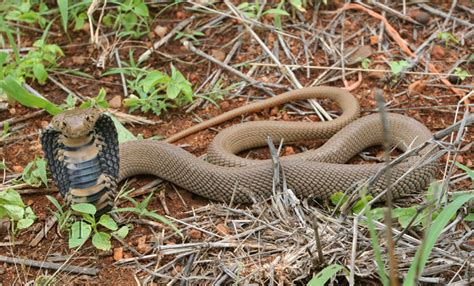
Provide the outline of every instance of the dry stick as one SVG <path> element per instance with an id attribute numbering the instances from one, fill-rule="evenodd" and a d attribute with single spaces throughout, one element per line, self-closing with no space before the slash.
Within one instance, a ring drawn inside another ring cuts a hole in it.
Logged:
<path id="1" fill-rule="evenodd" d="M 12 124 L 20 122 L 33 118 L 37 116 L 42 115 L 46 112 L 45 111 L 44 109 L 29 113 L 28 113 L 22 116 L 16 117 L 12 117 L 7 119 L 0 122 L 0 127 L 4 126 L 6 124 L 12 125 Z"/>
<path id="2" fill-rule="evenodd" d="M 391 190 L 388 190 L 386 196 L 387 208 L 384 215 L 387 227 L 386 236 L 388 248 L 389 263 L 390 271 L 389 269 L 391 283 L 389 284 L 395 286 L 400 284 L 397 278 L 398 269 L 394 246 L 393 235 L 391 231 L 393 224 L 392 216 L 391 214 L 393 206 Z M 375 95 L 381 118 L 383 129 L 383 144 L 384 154 L 386 165 L 387 170 L 386 171 L 387 180 L 389 183 L 389 189 L 391 185 L 390 151 L 389 136 L 389 131 L 386 112 L 385 108 L 385 104 L 383 96 L 383 91 L 376 88 Z"/>
<path id="3" fill-rule="evenodd" d="M 120 71 L 120 76 L 121 78 L 124 95 L 124 97 L 128 97 L 128 92 L 126 80 L 123 71 Z M 120 58 L 120 56 L 118 52 L 118 49 L 114 49 L 114 53 L 118 68 L 120 69 L 122 68 L 122 64 Z"/>
<path id="4" fill-rule="evenodd" d="M 369 3 L 379 8 L 404 20 L 417 25 L 423 25 L 410 17 L 399 12 L 377 1 L 372 1 L 374 0 L 368 2 L 371 2 Z"/>
<path id="5" fill-rule="evenodd" d="M 379 20 L 383 21 L 387 32 L 400 47 L 403 51 L 413 58 L 416 58 L 416 54 L 411 51 L 406 42 L 398 33 L 395 28 L 391 25 L 387 19 L 381 15 L 373 11 L 358 4 L 353 3 L 349 3 L 344 5 L 341 9 L 344 10 L 360 10 Z M 463 91 L 456 88 L 451 84 L 447 78 L 440 78 L 441 81 L 446 85 L 450 87 L 453 92 L 462 97 L 466 94 Z M 440 73 L 433 64 L 429 63 L 427 65 L 429 70 L 434 73 Z M 469 104 L 469 99 L 466 99 L 464 103 Z"/>
<path id="6" fill-rule="evenodd" d="M 424 4 L 418 4 L 418 6 L 427 11 L 438 16 L 440 16 L 448 20 L 448 19 L 456 22 L 469 28 L 474 28 L 474 24 L 473 24 L 469 22 L 458 18 L 431 7 L 431 6 Z"/>
<path id="7" fill-rule="evenodd" d="M 155 50 L 159 49 L 161 46 L 168 42 L 168 40 L 172 37 L 178 32 L 180 31 L 189 24 L 195 19 L 195 15 L 181 22 L 172 29 L 166 36 L 162 38 L 157 42 L 154 43 L 152 47 L 143 53 L 138 59 L 139 63 L 147 60 Z"/>
<path id="8" fill-rule="evenodd" d="M 37 246 L 40 241 L 44 238 L 49 231 L 54 225 L 57 221 L 57 217 L 53 215 L 47 219 L 47 220 L 43 228 L 39 231 L 35 237 L 30 243 L 29 245 L 32 246 Z"/>
<path id="9" fill-rule="evenodd" d="M 301 88 L 303 87 L 294 74 L 290 68 L 282 65 L 278 58 L 271 52 L 265 44 L 255 32 L 246 24 L 243 21 L 242 23 L 251 35 L 259 44 L 266 53 L 277 65 L 282 71 L 283 66 L 288 75 L 295 88 Z M 331 120 L 333 119 L 316 100 L 310 99 L 308 101 L 322 121 Z M 234 14 L 240 18 L 242 18 L 239 12 L 232 3 L 229 2 L 229 0 L 224 0 L 225 4 L 234 12 Z"/>
<path id="10" fill-rule="evenodd" d="M 55 270 L 61 269 L 68 272 L 72 273 L 89 275 L 93 276 L 97 275 L 100 270 L 96 268 L 84 267 L 69 265 L 64 266 L 63 264 L 32 260 L 28 259 L 16 258 L 9 257 L 0 255 L 0 262 L 3 262 L 13 264 L 19 264 L 34 267 L 41 268 L 45 268 Z"/>

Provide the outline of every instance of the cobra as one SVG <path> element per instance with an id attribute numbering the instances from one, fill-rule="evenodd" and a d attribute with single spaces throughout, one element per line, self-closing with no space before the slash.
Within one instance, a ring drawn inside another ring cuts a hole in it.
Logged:
<path id="1" fill-rule="evenodd" d="M 383 143 L 383 130 L 380 115 L 374 114 L 359 118 L 360 108 L 357 99 L 347 91 L 332 87 L 314 87 L 296 90 L 234 109 L 176 134 L 163 142 L 148 140 L 131 141 L 118 145 L 116 132 L 112 120 L 106 115 L 96 110 L 70 110 L 54 117 L 49 128 L 42 133 L 42 142 L 48 164 L 61 193 L 72 203 L 83 202 L 93 202 L 102 212 L 111 209 L 116 193 L 117 182 L 136 175 L 147 174 L 158 176 L 198 195 L 217 201 L 246 203 L 272 196 L 273 168 L 271 160 L 252 160 L 239 157 L 239 152 L 267 145 L 267 137 L 271 137 L 275 143 L 283 140 L 288 143 L 327 138 L 327 142 L 317 149 L 282 157 L 281 162 L 287 184 L 298 196 L 326 199 L 336 192 L 354 189 L 358 182 L 362 182 L 373 176 L 383 167 L 384 163 L 370 164 L 346 164 L 350 159 L 365 149 Z M 258 121 L 237 124 L 220 132 L 209 145 L 207 161 L 203 161 L 171 143 L 189 135 L 243 114 L 269 108 L 293 101 L 307 99 L 332 99 L 342 108 L 342 114 L 334 120 L 322 122 L 292 122 Z M 423 164 L 409 171 L 431 148 L 425 148 L 392 168 L 389 175 L 383 174 L 370 186 L 369 193 L 378 194 L 395 182 L 391 189 L 393 198 L 424 190 L 436 173 L 436 162 Z M 431 138 L 431 133 L 423 124 L 411 118 L 396 114 L 387 114 L 390 144 L 403 151 L 421 144 Z"/>

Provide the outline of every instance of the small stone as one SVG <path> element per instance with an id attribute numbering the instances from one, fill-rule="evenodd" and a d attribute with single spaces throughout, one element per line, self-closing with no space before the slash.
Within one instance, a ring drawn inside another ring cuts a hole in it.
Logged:
<path id="1" fill-rule="evenodd" d="M 14 108 L 10 108 L 9 111 L 10 115 L 15 115 L 16 113 L 16 109 Z"/>
<path id="2" fill-rule="evenodd" d="M 348 60 L 348 65 L 353 65 L 359 63 L 363 61 L 363 59 L 368 58 L 373 54 L 372 49 L 370 46 L 366 45 L 359 47 L 350 57 Z"/>
<path id="3" fill-rule="evenodd" d="M 285 149 L 285 155 L 290 155 L 295 154 L 294 148 L 291 146 L 286 146 Z"/>
<path id="4" fill-rule="evenodd" d="M 221 234 L 225 235 L 229 235 L 230 232 L 228 227 L 225 224 L 221 223 L 216 225 L 216 230 Z"/>
<path id="5" fill-rule="evenodd" d="M 429 23 L 431 18 L 429 14 L 423 11 L 419 11 L 415 13 L 414 19 L 421 24 L 426 25 Z"/>
<path id="6" fill-rule="evenodd" d="M 110 101 L 109 99 L 109 106 L 112 108 L 119 109 L 122 105 L 122 97 L 120 95 L 116 95 L 118 96 L 114 96 Z"/>
<path id="7" fill-rule="evenodd" d="M 425 90 L 426 86 L 426 82 L 423 80 L 418 80 L 409 85 L 408 90 L 408 95 L 413 95 L 421 93 Z"/>
<path id="8" fill-rule="evenodd" d="M 190 229 L 192 230 L 187 231 L 187 235 L 193 240 L 200 240 L 202 237 L 202 232 L 198 230 L 194 229 Z"/>
<path id="9" fill-rule="evenodd" d="M 72 62 L 76 65 L 82 65 L 86 63 L 86 61 L 84 57 L 80 56 L 72 56 Z"/>
<path id="10" fill-rule="evenodd" d="M 224 101 L 220 103 L 220 107 L 224 110 L 226 110 L 230 107 L 230 103 L 228 101 Z"/>
<path id="11" fill-rule="evenodd" d="M 442 46 L 438 45 L 434 45 L 431 51 L 431 57 L 438 60 L 443 60 L 445 58 L 446 54 L 445 50 Z"/>
<path id="12" fill-rule="evenodd" d="M 369 38 L 370 40 L 370 44 L 372 45 L 376 45 L 379 41 L 379 37 L 376 35 L 374 35 Z"/>
<path id="13" fill-rule="evenodd" d="M 143 236 L 137 239 L 137 251 L 143 254 L 147 253 L 151 248 L 146 242 L 146 236 Z"/>
<path id="14" fill-rule="evenodd" d="M 289 117 L 287 113 L 285 112 L 282 116 L 282 120 L 285 121 L 289 121 Z"/>
<path id="15" fill-rule="evenodd" d="M 225 60 L 226 55 L 222 50 L 218 49 L 214 49 L 211 51 L 211 55 L 218 60 L 222 62 Z"/>
<path id="16" fill-rule="evenodd" d="M 30 199 L 25 203 L 29 206 L 32 206 L 34 202 L 32 199 Z"/>
<path id="17" fill-rule="evenodd" d="M 177 18 L 182 20 L 187 18 L 185 13 L 181 11 L 177 11 L 179 12 L 176 12 L 176 16 Z"/>
<path id="18" fill-rule="evenodd" d="M 468 159 L 467 160 L 466 165 L 468 168 L 472 168 L 473 166 L 474 165 L 472 160 Z"/>
<path id="19" fill-rule="evenodd" d="M 13 171 L 16 173 L 22 173 L 24 169 L 23 167 L 19 165 L 16 165 L 12 167 Z"/>
<path id="20" fill-rule="evenodd" d="M 273 107 L 270 112 L 270 115 L 273 116 L 274 116 L 278 115 L 279 109 L 278 107 Z"/>
<path id="21" fill-rule="evenodd" d="M 448 77 L 448 81 L 452 84 L 457 85 L 461 83 L 462 82 L 461 78 L 455 75 L 451 75 L 449 76 Z"/>
<path id="22" fill-rule="evenodd" d="M 155 27 L 153 31 L 155 34 L 161 38 L 162 38 L 166 35 L 168 31 L 167 27 L 161 26 L 159 26 L 159 25 Z"/>
<path id="23" fill-rule="evenodd" d="M 113 259 L 116 261 L 118 261 L 122 259 L 124 255 L 123 251 L 123 247 L 119 247 L 114 249 Z"/>
<path id="24" fill-rule="evenodd" d="M 379 64 L 375 66 L 373 71 L 368 72 L 368 77 L 371 79 L 382 79 L 385 77 L 385 73 L 384 71 L 386 70 L 384 66 Z"/>
<path id="25" fill-rule="evenodd" d="M 44 120 L 40 122 L 41 129 L 42 128 L 44 129 L 48 127 L 49 123 L 48 121 L 44 121 Z"/>
<path id="26" fill-rule="evenodd" d="M 461 155 L 457 155 L 457 157 L 456 161 L 462 164 L 464 163 L 464 160 L 462 156 Z"/>
<path id="27" fill-rule="evenodd" d="M 90 26 L 88 22 L 84 23 L 84 24 L 82 28 L 83 31 L 86 32 L 90 32 Z"/>

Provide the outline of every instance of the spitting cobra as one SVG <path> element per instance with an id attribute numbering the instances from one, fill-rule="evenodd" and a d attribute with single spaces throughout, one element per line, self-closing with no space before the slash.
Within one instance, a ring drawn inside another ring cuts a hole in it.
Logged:
<path id="1" fill-rule="evenodd" d="M 332 87 L 312 87 L 287 92 L 277 96 L 234 109 L 176 134 L 163 142 L 150 140 L 131 141 L 118 145 L 116 130 L 110 117 L 94 109 L 81 110 L 77 109 L 67 111 L 54 117 L 49 127 L 42 134 L 42 145 L 51 171 L 61 193 L 72 203 L 91 202 L 104 211 L 112 208 L 118 182 L 132 176 L 144 174 L 154 175 L 201 196 L 217 201 L 226 202 L 246 203 L 270 197 L 272 193 L 273 167 L 271 160 L 251 160 L 237 156 L 240 152 L 254 148 L 266 146 L 268 136 L 275 142 L 292 143 L 326 138 L 327 142 L 317 149 L 282 157 L 281 164 L 288 186 L 297 196 L 327 199 L 334 193 L 354 189 L 360 183 L 375 175 L 386 164 L 346 164 L 346 162 L 368 147 L 383 144 L 383 126 L 380 114 L 374 114 L 357 119 L 360 113 L 359 102 L 350 92 Z M 238 124 L 221 131 L 210 144 L 206 162 L 170 143 L 204 129 L 244 114 L 273 107 L 292 101 L 307 99 L 329 99 L 335 101 L 342 110 L 342 115 L 330 121 L 318 122 L 295 122 L 257 121 Z M 392 167 L 389 174 L 382 174 L 370 187 L 369 192 L 377 195 L 394 182 L 391 191 L 394 198 L 409 193 L 418 192 L 426 188 L 436 171 L 436 162 L 423 164 L 408 172 L 428 151 L 427 147 L 415 155 Z M 390 144 L 403 151 L 417 146 L 431 138 L 431 133 L 423 124 L 409 117 L 388 113 L 387 118 Z"/>

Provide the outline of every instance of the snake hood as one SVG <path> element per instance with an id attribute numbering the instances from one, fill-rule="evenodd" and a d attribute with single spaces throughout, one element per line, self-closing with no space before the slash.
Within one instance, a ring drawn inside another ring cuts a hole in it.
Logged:
<path id="1" fill-rule="evenodd" d="M 88 135 L 94 128 L 100 116 L 101 112 L 96 109 L 88 108 L 90 109 L 76 109 L 68 110 L 64 112 L 53 117 L 51 124 L 52 128 L 68 138 L 77 138 Z"/>

